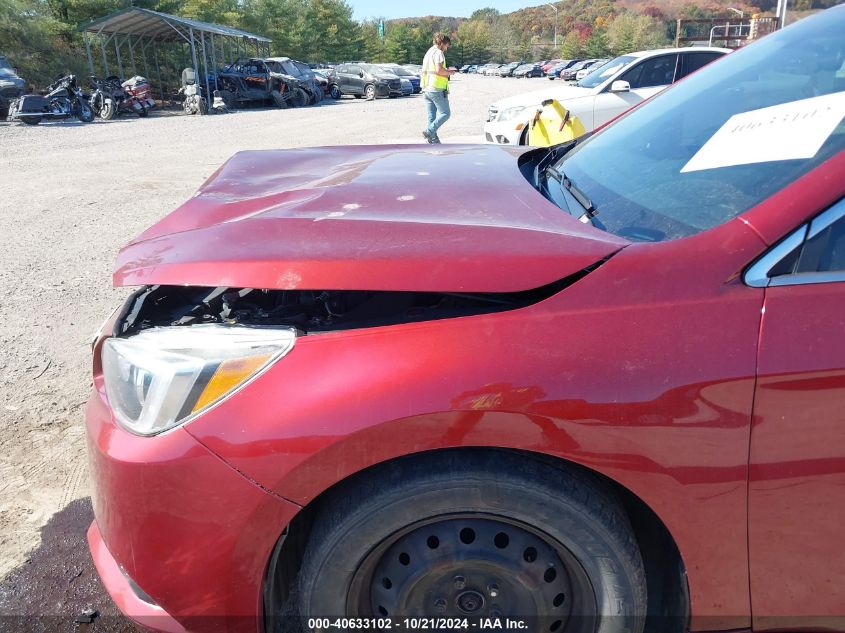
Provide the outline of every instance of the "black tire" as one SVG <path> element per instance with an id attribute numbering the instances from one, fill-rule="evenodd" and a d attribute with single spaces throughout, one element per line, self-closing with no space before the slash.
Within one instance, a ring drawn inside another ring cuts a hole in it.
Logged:
<path id="1" fill-rule="evenodd" d="M 337 100 L 341 98 L 342 94 L 339 88 L 335 83 L 330 86 L 329 94 L 332 99 Z"/>
<path id="2" fill-rule="evenodd" d="M 110 98 L 103 99 L 103 102 L 99 114 L 100 118 L 104 120 L 112 120 L 115 116 L 117 108 L 114 100 Z"/>
<path id="3" fill-rule="evenodd" d="M 234 93 L 228 90 L 220 90 L 219 95 L 223 101 L 225 105 L 228 110 L 232 110 L 236 109 L 237 104 Z"/>
<path id="4" fill-rule="evenodd" d="M 276 106 L 281 109 L 285 109 L 289 106 L 283 95 L 277 90 L 272 90 L 270 93 L 271 98 Z"/>
<path id="5" fill-rule="evenodd" d="M 76 115 L 78 119 L 82 122 L 86 123 L 90 123 L 94 121 L 95 116 L 93 110 L 87 102 L 83 100 L 77 104 Z"/>
<path id="6" fill-rule="evenodd" d="M 41 116 L 20 116 L 18 120 L 22 121 L 24 124 L 31 125 L 37 125 L 41 122 L 42 118 Z"/>
<path id="7" fill-rule="evenodd" d="M 355 99 L 360 99 L 364 96 L 362 95 L 360 95 L 354 94 L 356 95 L 353 95 Z"/>
<path id="8" fill-rule="evenodd" d="M 199 97 L 197 114 L 204 115 L 208 114 L 209 109 L 207 100 L 203 97 Z"/>
<path id="9" fill-rule="evenodd" d="M 141 106 L 139 110 L 137 111 L 137 115 L 141 118 L 145 118 L 148 116 L 149 112 L 147 108 L 142 103 Z"/>
<path id="10" fill-rule="evenodd" d="M 292 98 L 291 99 L 291 103 L 293 107 L 303 107 L 309 104 L 309 97 L 308 93 L 304 90 L 298 87 L 294 89 Z"/>
<path id="11" fill-rule="evenodd" d="M 374 100 L 376 97 L 376 89 L 374 84 L 368 84 L 365 88 L 365 93 L 364 95 L 366 100 Z"/>
<path id="12" fill-rule="evenodd" d="M 362 484 L 340 488 L 322 504 L 304 554 L 301 570 L 286 612 L 309 618 L 402 616 L 453 617 L 540 616 L 529 624 L 531 629 L 572 633 L 642 633 L 647 604 L 645 575 L 641 556 L 627 517 L 618 499 L 593 477 L 578 470 L 549 465 L 543 461 L 502 452 L 441 453 L 420 464 L 399 461 L 379 468 Z"/>

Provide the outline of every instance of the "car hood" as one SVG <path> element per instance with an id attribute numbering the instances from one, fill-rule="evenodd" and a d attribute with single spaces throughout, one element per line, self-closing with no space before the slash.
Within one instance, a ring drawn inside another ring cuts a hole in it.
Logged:
<path id="1" fill-rule="evenodd" d="M 544 199 L 520 173 L 517 162 L 524 149 L 489 146 L 406 146 L 356 146 L 240 152 L 223 165 L 190 200 L 136 238 L 119 253 L 114 284 L 126 286 L 152 284 L 297 289 L 510 292 L 537 288 L 580 271 L 626 246 L 627 241 L 582 223 Z"/>
<path id="2" fill-rule="evenodd" d="M 592 95 L 596 92 L 595 89 L 585 88 L 577 86 L 565 86 L 561 87 L 551 87 L 514 96 L 498 100 L 491 105 L 495 106 L 500 112 L 506 109 L 514 107 L 522 106 L 526 107 L 536 105 L 540 105 L 545 99 L 555 99 L 559 101 L 569 100 Z"/>

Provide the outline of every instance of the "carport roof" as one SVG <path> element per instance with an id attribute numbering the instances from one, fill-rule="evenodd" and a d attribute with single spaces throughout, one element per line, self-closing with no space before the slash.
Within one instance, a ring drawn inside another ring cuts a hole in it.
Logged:
<path id="1" fill-rule="evenodd" d="M 186 39 L 179 29 L 191 29 L 224 36 L 242 38 L 260 42 L 271 42 L 269 38 L 226 26 L 191 19 L 136 7 L 131 7 L 113 13 L 80 26 L 79 31 L 96 34 L 137 35 L 156 38 L 160 41 L 168 41 Z"/>

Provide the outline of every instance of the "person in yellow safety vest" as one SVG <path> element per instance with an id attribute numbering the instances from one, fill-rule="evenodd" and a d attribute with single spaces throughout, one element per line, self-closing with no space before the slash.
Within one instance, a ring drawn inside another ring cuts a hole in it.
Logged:
<path id="1" fill-rule="evenodd" d="M 451 42 L 450 37 L 442 33 L 436 33 L 433 39 L 433 45 L 425 54 L 422 65 L 421 82 L 427 113 L 428 124 L 422 133 L 427 142 L 431 144 L 439 144 L 438 130 L 449 118 L 451 113 L 448 98 L 449 79 L 457 70 L 446 67 L 445 53 L 448 49 Z"/>

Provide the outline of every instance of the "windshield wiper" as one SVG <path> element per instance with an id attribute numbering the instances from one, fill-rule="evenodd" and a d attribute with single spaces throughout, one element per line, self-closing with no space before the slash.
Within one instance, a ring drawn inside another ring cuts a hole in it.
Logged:
<path id="1" fill-rule="evenodd" d="M 598 210 L 588 196 L 579 188 L 562 172 L 555 167 L 550 165 L 545 171 L 546 178 L 550 177 L 558 181 L 584 209 L 584 213 L 579 217 L 579 221 L 586 223 L 591 221 L 591 219 L 597 215 Z"/>

